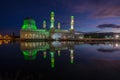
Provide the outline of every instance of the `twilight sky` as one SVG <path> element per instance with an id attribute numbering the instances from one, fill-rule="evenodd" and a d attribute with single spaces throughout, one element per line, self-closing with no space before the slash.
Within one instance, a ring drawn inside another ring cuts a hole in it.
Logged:
<path id="1" fill-rule="evenodd" d="M 27 17 L 30 17 L 36 20 L 37 26 L 38 28 L 42 28 L 42 24 L 43 20 L 46 20 L 47 22 L 47 27 L 49 27 L 50 17 L 50 12 L 53 11 L 55 12 L 55 26 L 57 26 L 57 22 L 61 22 L 61 28 L 64 29 L 69 29 L 70 27 L 70 17 L 71 15 L 75 16 L 75 28 L 77 31 L 86 32 L 97 32 L 95 31 L 102 32 L 119 32 L 120 30 L 120 0 L 0 0 L 0 33 L 5 34 L 14 32 L 17 34 L 19 34 L 19 32 L 23 23 L 23 19 Z"/>

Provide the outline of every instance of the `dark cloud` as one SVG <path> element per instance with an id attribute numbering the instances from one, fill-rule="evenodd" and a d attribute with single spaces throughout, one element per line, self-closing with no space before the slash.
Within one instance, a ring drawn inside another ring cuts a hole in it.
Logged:
<path id="1" fill-rule="evenodd" d="M 67 8 L 72 11 L 78 13 L 86 12 L 90 14 L 88 15 L 93 18 L 98 18 L 107 17 L 111 17 L 120 16 L 120 0 L 73 0 L 75 1 L 71 0 L 61 0 L 62 4 Z"/>
<path id="2" fill-rule="evenodd" d="M 120 28 L 120 25 L 112 24 L 102 24 L 100 25 L 99 25 L 96 27 L 102 29 L 107 28 Z"/>
<path id="3" fill-rule="evenodd" d="M 109 17 L 113 17 L 120 16 L 120 4 L 119 6 L 117 5 L 105 5 L 107 6 L 103 6 L 95 11 L 92 15 L 94 18 Z"/>

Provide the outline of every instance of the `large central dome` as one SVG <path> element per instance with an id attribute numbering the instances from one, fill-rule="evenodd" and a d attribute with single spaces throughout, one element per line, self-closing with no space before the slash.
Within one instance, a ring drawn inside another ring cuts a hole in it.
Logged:
<path id="1" fill-rule="evenodd" d="M 24 22 L 22 28 L 24 30 L 36 30 L 37 28 L 35 20 L 29 17 L 28 17 L 24 19 Z"/>

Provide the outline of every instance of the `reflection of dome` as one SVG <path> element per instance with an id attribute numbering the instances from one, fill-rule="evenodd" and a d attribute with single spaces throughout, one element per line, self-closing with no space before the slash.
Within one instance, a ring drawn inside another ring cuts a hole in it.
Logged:
<path id="1" fill-rule="evenodd" d="M 25 50 L 27 51 L 22 51 L 24 56 L 25 60 L 35 60 L 36 59 L 37 51 L 38 50 L 27 50 L 29 51 Z"/>
<path id="2" fill-rule="evenodd" d="M 32 30 L 36 30 L 37 29 L 35 20 L 29 17 L 28 17 L 24 19 L 24 23 L 23 24 L 22 29 Z"/>
<path id="3" fill-rule="evenodd" d="M 59 40 L 61 37 L 62 36 L 61 33 L 56 33 L 52 35 L 52 38 L 56 40 Z"/>
<path id="4" fill-rule="evenodd" d="M 55 47 L 60 47 L 61 46 L 61 42 L 57 41 L 53 41 L 55 42 L 52 42 L 52 45 Z"/>

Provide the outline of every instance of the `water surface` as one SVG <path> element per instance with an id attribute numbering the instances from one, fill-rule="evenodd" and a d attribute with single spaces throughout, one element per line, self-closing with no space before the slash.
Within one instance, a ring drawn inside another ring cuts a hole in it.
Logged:
<path id="1" fill-rule="evenodd" d="M 96 80 L 120 80 L 120 43 L 118 42 L 95 42 L 93 43 L 76 42 L 71 41 L 67 42 L 60 42 L 56 41 L 52 42 L 15 42 L 15 43 L 8 41 L 0 41 L 0 80 L 46 80 L 91 80 L 89 79 Z"/>

